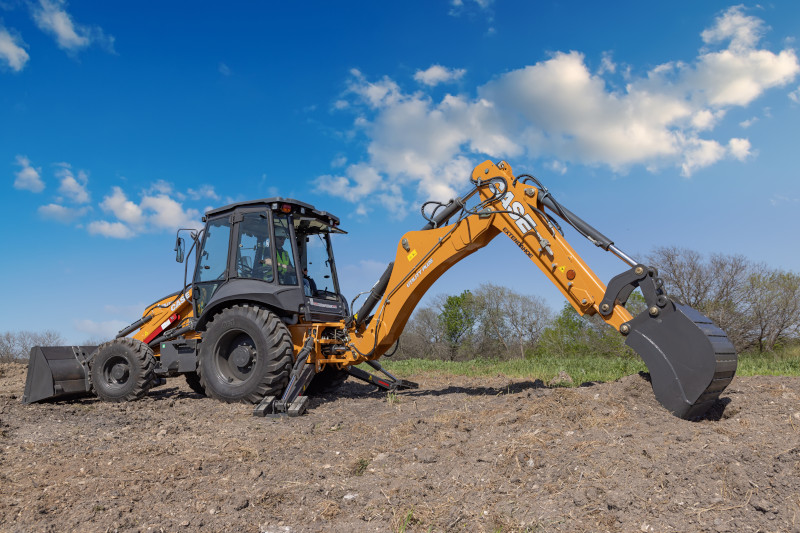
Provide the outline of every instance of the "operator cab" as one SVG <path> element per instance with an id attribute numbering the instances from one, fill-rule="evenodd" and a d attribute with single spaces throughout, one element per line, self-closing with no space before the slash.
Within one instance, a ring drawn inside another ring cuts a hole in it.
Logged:
<path id="1" fill-rule="evenodd" d="M 207 212 L 204 218 L 206 226 L 198 252 L 194 279 L 193 302 L 199 328 L 219 309 L 234 302 L 255 303 L 268 307 L 287 322 L 294 323 L 299 318 L 313 322 L 339 320 L 347 315 L 346 299 L 340 293 L 330 238 L 330 233 L 347 233 L 337 227 L 340 219 L 305 202 L 278 197 L 232 204 Z"/>

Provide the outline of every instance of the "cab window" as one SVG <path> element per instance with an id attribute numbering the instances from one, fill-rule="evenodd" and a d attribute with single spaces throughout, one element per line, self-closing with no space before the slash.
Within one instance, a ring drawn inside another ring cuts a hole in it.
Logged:
<path id="1" fill-rule="evenodd" d="M 279 283 L 283 285 L 298 285 L 297 273 L 294 261 L 295 253 L 295 246 L 289 231 L 289 221 L 288 216 L 276 214 L 274 218 L 274 237 L 275 235 L 274 251 L 276 271 Z"/>
<path id="2" fill-rule="evenodd" d="M 230 225 L 227 217 L 225 218 L 209 222 L 207 228 L 204 242 L 197 269 L 196 282 L 214 281 L 224 279 L 225 275 L 228 257 L 228 250 L 230 234 Z"/>
<path id="3" fill-rule="evenodd" d="M 266 214 L 260 213 L 246 213 L 239 224 L 239 231 L 237 240 L 236 277 L 256 279 L 272 282 L 274 278 L 274 271 L 272 267 L 268 219 Z"/>

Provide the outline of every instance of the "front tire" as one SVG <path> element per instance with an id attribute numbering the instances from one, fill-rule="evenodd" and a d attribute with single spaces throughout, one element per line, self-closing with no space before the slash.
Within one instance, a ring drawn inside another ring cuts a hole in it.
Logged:
<path id="1" fill-rule="evenodd" d="M 140 341 L 130 338 L 120 338 L 104 343 L 98 347 L 92 360 L 90 372 L 94 391 L 101 400 L 112 402 L 131 401 L 142 398 L 157 381 L 154 371 L 155 367 L 155 359 L 152 350 L 145 344 Z"/>
<path id="2" fill-rule="evenodd" d="M 209 323 L 201 344 L 197 373 L 200 377 L 200 383 L 208 396 L 226 402 L 259 403 L 266 395 L 280 396 L 288 381 L 293 359 L 293 347 L 288 329 L 276 315 L 265 309 L 249 305 L 238 305 L 219 312 Z"/>

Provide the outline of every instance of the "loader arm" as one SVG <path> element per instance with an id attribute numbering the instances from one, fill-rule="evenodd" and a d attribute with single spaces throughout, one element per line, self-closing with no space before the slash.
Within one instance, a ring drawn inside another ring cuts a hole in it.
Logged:
<path id="1" fill-rule="evenodd" d="M 656 398 L 671 412 L 685 418 L 701 415 L 712 405 L 733 377 L 736 367 L 736 353 L 724 332 L 696 310 L 672 302 L 664 295 L 655 269 L 640 264 L 616 248 L 610 240 L 559 204 L 536 182 L 515 178 L 509 164 L 486 161 L 474 169 L 472 176 L 474 189 L 464 197 L 452 201 L 433 214 L 425 229 L 406 233 L 399 242 L 395 258 L 362 307 L 348 322 L 348 352 L 342 354 L 348 365 L 376 359 L 387 352 L 397 340 L 419 301 L 435 281 L 458 261 L 482 248 L 501 233 L 510 238 L 559 290 L 580 315 L 596 314 L 626 337 L 626 343 L 638 353 L 648 366 Z M 548 211 L 568 223 L 599 247 L 612 252 L 631 268 L 613 278 L 607 287 L 575 251 L 562 234 L 558 223 Z M 623 305 L 636 287 L 642 290 L 649 309 L 634 318 Z M 489 281 L 496 275 L 508 277 L 501 264 L 494 271 L 479 273 Z M 477 194 L 477 207 L 469 208 L 465 204 Z"/>

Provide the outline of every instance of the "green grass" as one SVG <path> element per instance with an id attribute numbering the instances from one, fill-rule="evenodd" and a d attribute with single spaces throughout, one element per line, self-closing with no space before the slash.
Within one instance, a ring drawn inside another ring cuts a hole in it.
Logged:
<path id="1" fill-rule="evenodd" d="M 746 352 L 739 355 L 739 359 L 737 371 L 737 375 L 742 376 L 767 375 L 796 376 L 800 376 L 800 346 L 792 346 L 782 349 L 776 350 L 772 352 Z"/>
<path id="2" fill-rule="evenodd" d="M 560 372 L 564 371 L 571 376 L 575 385 L 589 381 L 612 381 L 628 375 L 647 370 L 646 365 L 639 358 L 621 357 L 604 357 L 587 355 L 567 358 L 549 357 L 540 356 L 530 359 L 520 359 L 505 361 L 478 359 L 452 362 L 421 359 L 411 359 L 396 361 L 386 358 L 380 361 L 388 371 L 402 378 L 420 374 L 458 375 L 470 377 L 481 377 L 502 375 L 511 378 L 541 379 L 547 383 Z M 765 353 L 747 352 L 739 355 L 737 376 L 769 375 L 800 376 L 800 345 Z M 365 365 L 364 370 L 370 371 Z"/>
<path id="3" fill-rule="evenodd" d="M 647 369 L 643 362 L 629 358 L 577 357 L 562 359 L 552 358 L 548 359 L 542 358 L 525 360 L 521 359 L 504 361 L 481 359 L 453 362 L 416 359 L 398 361 L 380 360 L 388 371 L 403 378 L 418 374 L 460 375 L 470 377 L 481 377 L 502 375 L 512 378 L 542 379 L 545 383 L 563 371 L 570 375 L 575 385 L 589 381 L 611 381 L 628 374 L 633 374 Z"/>

